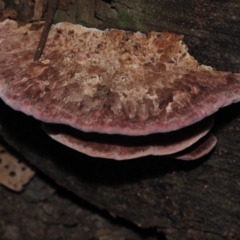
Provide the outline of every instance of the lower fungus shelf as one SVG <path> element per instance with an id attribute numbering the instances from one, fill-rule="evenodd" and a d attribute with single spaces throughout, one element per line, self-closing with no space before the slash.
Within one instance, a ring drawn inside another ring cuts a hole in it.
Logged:
<path id="1" fill-rule="evenodd" d="M 65 125 L 43 123 L 42 126 L 43 130 L 53 139 L 63 144 L 64 145 L 90 156 L 110 159 L 119 160 L 124 160 L 142 157 L 149 155 L 169 155 L 169 157 L 185 160 L 193 160 L 201 157 L 211 151 L 211 149 L 216 145 L 216 138 L 212 135 L 208 134 L 213 125 L 213 118 L 209 117 L 188 127 L 169 133 L 160 133 L 143 136 L 110 135 L 109 134 L 91 133 L 86 133 Z"/>

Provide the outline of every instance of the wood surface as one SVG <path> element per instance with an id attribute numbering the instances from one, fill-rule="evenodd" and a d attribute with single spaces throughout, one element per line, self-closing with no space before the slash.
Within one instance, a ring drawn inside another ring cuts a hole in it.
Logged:
<path id="1" fill-rule="evenodd" d="M 221 239 L 225 236 L 228 240 L 232 236 L 239 236 L 239 230 L 240 208 L 239 204 L 240 184 L 240 158 L 239 148 L 240 130 L 239 126 L 240 118 L 240 105 L 236 104 L 221 110 L 215 116 L 215 125 L 214 132 L 218 139 L 217 146 L 211 154 L 201 160 L 189 162 L 167 159 L 160 157 L 147 157 L 129 161 L 119 162 L 88 157 L 65 147 L 46 136 L 40 128 L 40 122 L 13 110 L 1 103 L 0 131 L 2 138 L 21 153 L 28 161 L 53 179 L 60 185 L 84 199 L 102 209 L 106 209 L 110 214 L 130 220 L 142 228 L 156 228 L 166 234 L 167 239 Z"/>

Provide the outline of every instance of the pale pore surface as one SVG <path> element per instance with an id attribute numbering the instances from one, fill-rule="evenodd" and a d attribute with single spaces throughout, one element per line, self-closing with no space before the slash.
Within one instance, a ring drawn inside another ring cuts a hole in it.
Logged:
<path id="1" fill-rule="evenodd" d="M 182 36 L 166 32 L 161 33 L 153 32 L 145 34 L 116 30 L 101 31 L 67 23 L 61 23 L 52 26 L 42 57 L 37 63 L 32 61 L 34 54 L 36 50 L 42 29 L 30 25 L 22 25 L 9 20 L 0 23 L 0 97 L 10 106 L 45 122 L 63 123 L 84 131 L 131 135 L 144 135 L 152 133 L 172 131 L 192 124 L 215 112 L 220 108 L 240 99 L 240 75 L 223 72 L 218 72 L 209 67 L 201 65 L 188 54 L 186 45 L 182 41 Z"/>
<path id="2" fill-rule="evenodd" d="M 65 125 L 51 124 L 42 123 L 42 128 L 50 137 L 64 145 L 90 156 L 119 160 L 125 160 L 151 155 L 164 155 L 176 153 L 191 146 L 209 132 L 213 124 L 213 118 L 210 117 L 183 129 L 168 133 L 163 133 L 153 134 L 146 136 L 134 136 L 112 135 L 93 133 L 85 133 Z M 184 159 L 185 155 L 179 159 Z M 196 158 L 199 158 L 199 154 Z"/>

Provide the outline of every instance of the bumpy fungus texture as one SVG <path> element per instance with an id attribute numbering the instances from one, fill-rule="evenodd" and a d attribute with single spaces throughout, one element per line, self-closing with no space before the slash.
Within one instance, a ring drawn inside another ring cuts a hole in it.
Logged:
<path id="1" fill-rule="evenodd" d="M 1 184 L 10 189 L 14 191 L 19 192 L 23 190 L 23 186 L 29 182 L 35 174 L 35 172 L 26 165 L 18 160 L 16 157 L 11 154 L 1 145 L 0 146 L 0 184 Z"/>
<path id="2" fill-rule="evenodd" d="M 65 124 L 82 131 L 74 134 L 70 131 L 52 135 L 49 125 L 45 127 L 52 137 L 65 144 L 93 156 L 106 157 L 124 159 L 153 154 L 168 154 L 179 151 L 189 146 L 205 134 L 197 134 L 188 135 L 193 141 L 187 140 L 178 136 L 178 142 L 169 141 L 165 143 L 161 140 L 156 140 L 156 133 L 165 133 L 178 130 L 196 123 L 217 111 L 219 108 L 240 100 L 240 75 L 227 72 L 219 72 L 207 66 L 201 65 L 192 57 L 188 54 L 186 45 L 182 41 L 182 36 L 166 32 L 161 33 L 153 32 L 146 34 L 117 30 L 106 30 L 88 29 L 81 26 L 68 23 L 61 23 L 52 26 L 40 61 L 33 62 L 33 57 L 41 35 L 42 25 L 22 24 L 9 20 L 0 23 L 0 97 L 10 106 L 45 122 Z M 194 159 L 208 152 L 216 144 L 216 140 L 213 136 L 209 135 L 197 145 L 186 153 L 180 153 L 178 157 L 182 159 Z M 86 132 L 135 136 L 153 134 L 133 141 L 136 147 L 131 146 L 130 137 L 126 141 L 128 146 L 120 144 L 127 136 L 116 137 L 120 139 L 108 142 L 111 137 L 100 136 L 105 139 L 100 141 L 96 134 L 86 134 Z M 189 134 L 187 130 L 182 129 L 183 134 Z M 92 138 L 92 146 L 89 145 L 89 138 Z"/>
<path id="3" fill-rule="evenodd" d="M 209 67 L 201 65 L 188 54 L 186 45 L 182 41 L 182 36 L 166 32 L 161 33 L 153 32 L 146 34 L 115 30 L 102 31 L 95 29 L 88 29 L 81 26 L 68 23 L 61 23 L 52 26 L 42 57 L 37 63 L 32 60 L 39 40 L 42 29 L 31 24 L 23 25 L 13 21 L 6 20 L 0 24 L 0 97 L 10 106 L 45 122 L 64 123 L 80 130 L 114 134 L 139 135 L 144 135 L 152 133 L 173 131 L 192 124 L 215 112 L 220 108 L 240 99 L 240 75 L 223 72 L 218 72 Z"/>
<path id="4" fill-rule="evenodd" d="M 168 133 L 159 133 L 146 136 L 111 135 L 95 133 L 86 133 L 75 129 L 65 125 L 51 124 L 44 123 L 42 126 L 43 130 L 52 138 L 65 145 L 78 151 L 94 157 L 99 157 L 118 160 L 122 160 L 142 157 L 148 155 L 169 155 L 183 150 L 191 146 L 208 133 L 213 125 L 213 119 L 209 117 L 201 121 L 180 130 Z M 201 156 L 195 154 L 196 158 L 188 159 L 185 160 L 192 160 L 198 158 Z M 207 151 L 209 151 L 215 146 L 211 146 Z M 182 156 L 182 159 L 184 159 L 186 154 Z"/>

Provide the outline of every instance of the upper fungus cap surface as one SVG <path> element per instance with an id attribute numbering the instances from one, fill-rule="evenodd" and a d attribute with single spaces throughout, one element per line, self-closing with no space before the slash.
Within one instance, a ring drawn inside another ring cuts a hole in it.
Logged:
<path id="1" fill-rule="evenodd" d="M 0 97 L 10 106 L 45 122 L 64 123 L 80 130 L 113 134 L 138 135 L 146 135 L 152 133 L 173 131 L 192 124 L 215 112 L 221 107 L 240 100 L 240 75 L 223 72 L 218 72 L 209 67 L 200 64 L 188 54 L 186 45 L 182 41 L 182 36 L 166 32 L 161 33 L 153 32 L 146 34 L 117 30 L 106 30 L 88 29 L 81 26 L 68 23 L 61 23 L 52 26 L 40 61 L 36 62 L 32 60 L 41 35 L 42 28 L 31 24 L 21 25 L 14 21 L 6 20 L 0 24 Z"/>

